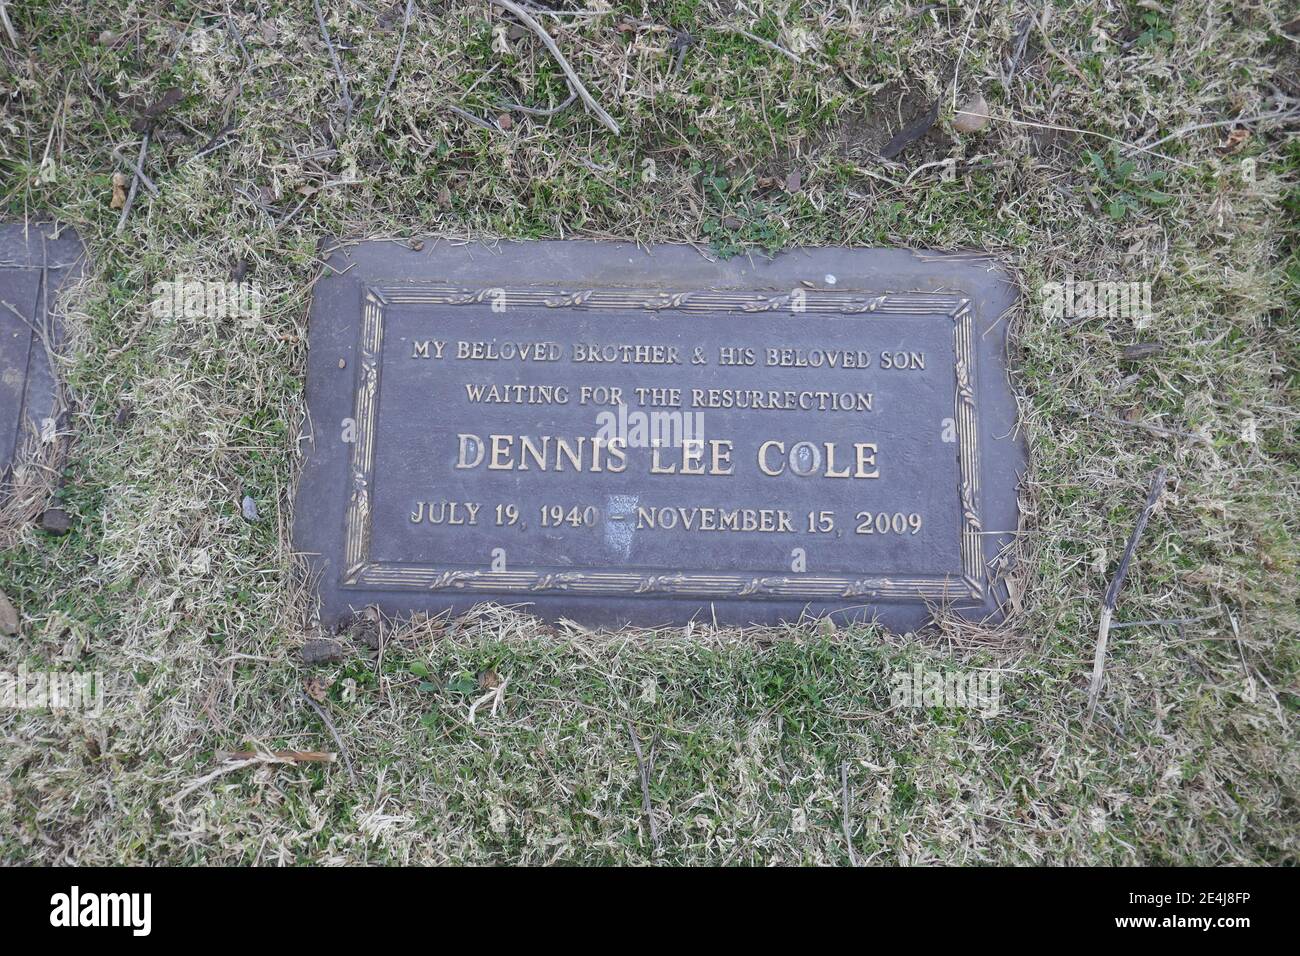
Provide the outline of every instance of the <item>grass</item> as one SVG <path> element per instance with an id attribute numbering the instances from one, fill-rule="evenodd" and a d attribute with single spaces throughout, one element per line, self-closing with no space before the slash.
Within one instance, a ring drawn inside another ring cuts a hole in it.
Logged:
<path id="1" fill-rule="evenodd" d="M 232 4 L 230 19 L 192 3 L 85 4 L 51 0 L 8 7 L 21 45 L 0 38 L 0 194 L 6 218 L 59 218 L 80 230 L 94 261 L 69 310 L 70 459 L 59 493 L 77 527 L 60 539 L 20 523 L 0 556 L 0 588 L 22 612 L 21 636 L 0 639 L 0 668 L 99 670 L 110 688 L 103 718 L 0 710 L 0 861 L 7 863 L 846 863 L 845 806 L 856 859 L 876 863 L 1297 863 L 1297 304 L 1300 300 L 1300 149 L 1293 120 L 1249 123 L 1245 141 L 1228 146 L 1231 126 L 1185 131 L 1148 153 L 1114 143 L 1149 143 L 1197 124 L 1277 111 L 1272 85 L 1295 107 L 1298 46 L 1277 3 L 1054 5 L 1043 29 L 1006 2 L 928 6 L 769 3 L 755 18 L 702 0 L 598 5 L 543 20 L 578 73 L 624 129 L 614 138 L 578 106 L 489 133 L 448 112 L 450 103 L 491 120 L 509 100 L 546 108 L 568 95 L 552 58 L 484 3 L 419 4 L 393 91 L 375 116 L 399 39 L 404 3 L 323 2 L 356 105 L 349 120 L 314 16 L 299 3 Z M 488 606 L 453 622 L 385 622 L 384 656 L 350 637 L 346 661 L 309 670 L 298 659 L 311 611 L 287 542 L 305 361 L 305 315 L 324 235 L 615 238 L 691 242 L 729 256 L 803 243 L 994 249 L 1022 276 L 1026 304 L 1011 317 L 1022 417 L 1032 452 L 1018 612 L 996 632 L 946 620 L 918 635 L 889 635 L 866 626 L 593 634 Z M 1098 721 L 1083 721 L 1098 608 L 1156 466 L 1172 475 L 1121 598 L 1116 621 L 1188 620 L 1114 630 Z M 152 284 L 179 276 L 225 281 L 242 268 L 268 297 L 261 320 L 159 319 L 149 311 Z M 1000 713 L 891 706 L 892 676 L 915 665 L 951 671 L 993 668 L 1002 676 Z M 1153 282 L 1154 317 L 1060 321 L 1037 307 L 1037 289 L 1066 277 Z M 110 183 L 137 155 L 140 111 L 174 87 L 182 98 L 158 119 L 144 167 L 160 193 L 141 192 L 121 235 Z M 301 690 L 309 674 L 329 684 L 323 704 L 353 765 L 226 764 L 224 750 L 340 748 Z M 876 158 L 881 144 L 938 98 L 940 124 L 890 164 Z M 952 130 L 953 106 L 981 92 L 996 119 L 973 135 Z M 652 763 L 648 784 L 661 845 L 651 843 L 629 725 Z M 1157 357 L 1123 364 L 1123 346 L 1156 340 L 1166 347 Z M 498 712 L 470 706 L 495 679 L 507 681 Z M 675 73 L 677 30 L 694 38 Z M 242 520 L 243 496 L 256 500 L 262 520 Z M 230 143 L 196 156 L 227 125 Z M 1028 30 L 1014 76 L 1004 68 Z M 739 31 L 785 46 L 803 64 Z"/>

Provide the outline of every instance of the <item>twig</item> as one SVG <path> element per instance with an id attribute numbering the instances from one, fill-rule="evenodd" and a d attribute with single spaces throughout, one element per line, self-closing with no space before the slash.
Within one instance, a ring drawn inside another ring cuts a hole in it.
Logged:
<path id="1" fill-rule="evenodd" d="M 1192 441 L 1209 444 L 1209 440 L 1203 435 L 1180 429 L 1173 429 L 1138 421 L 1129 421 L 1123 418 L 1086 410 L 1080 410 L 1082 415 L 1086 418 L 1097 420 L 1147 431 L 1153 434 L 1171 438 L 1181 438 Z"/>
<path id="2" fill-rule="evenodd" d="M 859 865 L 853 845 L 848 780 L 848 762 L 844 761 L 841 766 L 842 800 L 842 826 L 851 866 L 858 867 Z"/>
<path id="3" fill-rule="evenodd" d="M 378 608 L 372 605 L 367 607 L 365 614 L 372 617 L 376 627 L 376 638 L 378 642 L 378 649 L 376 673 L 382 676 L 384 660 L 387 644 L 387 636 L 382 615 Z M 389 695 L 388 684 L 381 679 L 380 685 L 387 703 L 391 706 L 391 699 Z"/>
<path id="4" fill-rule="evenodd" d="M 615 135 L 620 135 L 621 131 L 618 124 L 596 101 L 587 90 L 554 41 L 538 21 L 524 8 L 511 0 L 489 0 L 489 2 L 508 10 L 538 36 L 566 75 L 571 87 L 582 99 L 587 108 Z"/>
<path id="5" fill-rule="evenodd" d="M 305 195 L 289 212 L 274 225 L 274 229 L 278 230 L 286 224 L 304 207 L 311 197 Z"/>
<path id="6" fill-rule="evenodd" d="M 49 367 L 53 369 L 58 366 L 58 357 L 50 341 L 50 330 L 42 327 L 31 321 L 13 305 L 7 301 L 0 300 L 0 304 L 6 308 L 33 332 L 40 342 L 45 352 Z"/>
<path id="7" fill-rule="evenodd" d="M 1050 20 L 1052 8 L 1049 4 L 1044 3 L 1041 10 L 1038 25 L 1045 49 L 1058 60 L 1079 80 L 1087 86 L 1088 82 L 1087 78 L 1074 63 L 1056 49 L 1052 43 L 1048 34 L 1048 25 Z"/>
<path id="8" fill-rule="evenodd" d="M 971 14 L 956 61 L 951 88 L 952 96 L 952 109 L 955 113 L 958 109 L 957 100 L 961 65 L 970 35 L 978 10 L 976 9 Z"/>
<path id="9" fill-rule="evenodd" d="M 786 48 L 744 29 L 725 25 L 708 26 L 710 30 L 733 33 L 787 57 L 798 64 L 805 64 L 805 59 Z"/>
<path id="10" fill-rule="evenodd" d="M 656 850 L 661 849 L 661 843 L 652 808 L 649 789 L 649 771 L 643 756 L 640 742 L 632 723 L 629 720 L 626 724 L 633 747 L 638 767 L 642 796 L 643 810 L 647 820 L 652 842 Z"/>
<path id="11" fill-rule="evenodd" d="M 1088 721 L 1092 719 L 1099 697 L 1104 669 L 1106 648 L 1112 615 L 1132 561 L 1138 543 L 1164 488 L 1166 468 L 1162 466 L 1154 473 L 1145 505 L 1137 520 L 1115 575 L 1112 579 L 1103 600 L 1099 621 L 1098 633 L 1088 700 Z"/>
<path id="12" fill-rule="evenodd" d="M 46 344 L 47 350 L 49 349 L 47 331 L 38 326 L 34 321 L 30 320 L 10 302 L 0 298 L 0 306 L 2 306 L 14 315 L 36 335 L 40 337 Z"/>
<path id="13" fill-rule="evenodd" d="M 578 97 L 576 91 L 571 91 L 570 95 L 559 105 L 549 108 L 542 109 L 511 102 L 501 104 L 501 108 L 524 113 L 529 115 L 542 117 L 551 116 L 563 111 Z"/>
<path id="14" fill-rule="evenodd" d="M 141 185 L 154 197 L 159 196 L 159 191 L 156 185 L 147 174 L 140 172 L 139 175 Z M 112 152 L 113 157 L 120 162 L 126 163 L 129 162 L 126 157 L 121 154 L 120 150 L 114 148 Z"/>
<path id="15" fill-rule="evenodd" d="M 384 104 L 397 75 L 402 59 L 409 26 L 414 11 L 414 0 L 407 0 L 406 8 L 404 13 L 399 42 L 394 61 L 380 98 L 374 110 L 374 116 L 378 117 L 380 111 Z"/>
<path id="16" fill-rule="evenodd" d="M 500 130 L 497 125 L 489 121 L 485 120 L 470 112 L 453 104 L 447 104 L 446 108 L 474 125 L 478 126 L 491 132 L 499 132 Z"/>
<path id="17" fill-rule="evenodd" d="M 325 42 L 331 58 L 333 66 L 339 80 L 345 108 L 345 117 L 350 118 L 353 106 L 345 74 L 331 38 L 319 4 L 319 0 L 313 0 L 313 6 L 322 36 Z"/>
<path id="18" fill-rule="evenodd" d="M 148 129 L 144 133 L 129 190 L 119 218 L 115 232 L 120 234 L 123 230 L 136 196 L 143 168 L 144 161 L 152 131 Z"/>
<path id="19" fill-rule="evenodd" d="M 361 180 L 336 180 L 323 183 L 316 191 L 309 192 L 282 218 L 273 226 L 277 231 L 292 219 L 301 211 L 311 198 L 326 189 L 331 187 L 354 185 Z M 240 195 L 269 213 L 275 211 L 258 198 L 256 198 L 246 191 L 241 191 Z"/>
<path id="20" fill-rule="evenodd" d="M 264 753 L 259 752 L 245 759 L 239 759 L 224 764 L 216 769 L 192 782 L 167 800 L 166 802 L 177 805 L 188 795 L 221 776 L 236 771 L 258 764 L 282 764 L 291 762 L 268 752 Z"/>
<path id="21" fill-rule="evenodd" d="M 1196 131 L 1224 126 L 1246 125 L 1274 119 L 1290 120 L 1300 118 L 1300 111 L 1283 109 L 1268 113 L 1245 117 L 1193 124 L 1182 128 L 1159 139 L 1145 147 L 1151 149 L 1177 138 Z M 1134 145 L 1126 148 L 1135 149 L 1144 148 Z"/>
<path id="22" fill-rule="evenodd" d="M 1010 117 L 990 115 L 990 119 L 1014 125 L 1091 136 L 1127 148 L 1150 154 L 1155 157 L 1188 168 L 1196 168 L 1195 164 L 1157 151 L 1150 147 L 1127 142 L 1116 137 L 1090 130 L 1061 125 L 1014 119 Z"/>
<path id="23" fill-rule="evenodd" d="M 276 750 L 268 752 L 275 760 L 290 763 L 335 763 L 337 754 L 331 752 L 319 751 Z M 255 751 L 234 751 L 223 754 L 226 760 L 258 760 L 266 755 Z"/>
<path id="24" fill-rule="evenodd" d="M 335 740 L 343 757 L 344 763 L 351 781 L 354 786 L 357 782 L 355 774 L 347 747 L 325 709 L 304 690 L 304 699 L 312 706 Z"/>
<path id="25" fill-rule="evenodd" d="M 1021 59 L 1022 59 L 1031 30 L 1037 20 L 1031 15 L 1024 16 L 1018 29 L 1017 42 L 1008 66 L 1005 83 L 1009 86 L 1017 71 Z"/>
<path id="26" fill-rule="evenodd" d="M 1115 630 L 1139 627 L 1175 626 L 1181 629 L 1186 625 L 1200 622 L 1208 619 L 1214 615 L 1204 615 L 1195 617 L 1160 618 L 1110 624 L 1111 630 Z"/>
<path id="27" fill-rule="evenodd" d="M 252 60 L 245 45 L 240 31 L 231 14 L 227 13 L 225 19 L 227 30 L 235 41 L 240 51 L 243 62 L 246 67 L 251 67 Z"/>
<path id="28" fill-rule="evenodd" d="M 59 128 L 60 120 L 64 115 L 68 103 L 71 86 L 70 78 L 62 97 L 55 111 L 46 145 L 38 169 L 44 170 L 47 162 L 50 157 L 50 152 L 56 132 Z M 0 14 L 5 9 L 0 1 Z"/>
<path id="29" fill-rule="evenodd" d="M 8 15 L 7 8 L 7 2 L 0 2 L 0 23 L 2 23 L 6 33 L 16 50 L 19 46 L 19 41 L 14 27 Z"/>
<path id="30" fill-rule="evenodd" d="M 226 125 L 223 129 L 206 144 L 189 158 L 192 160 L 197 159 L 223 148 L 231 143 L 230 135 L 235 129 L 235 124 L 231 123 Z"/>

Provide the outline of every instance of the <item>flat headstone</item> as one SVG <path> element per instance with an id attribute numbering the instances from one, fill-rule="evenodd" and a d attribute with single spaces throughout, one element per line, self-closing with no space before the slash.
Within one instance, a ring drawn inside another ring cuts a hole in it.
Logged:
<path id="1" fill-rule="evenodd" d="M 989 258 L 890 250 L 802 249 L 767 259 L 712 261 L 690 247 L 591 242 L 408 245 L 370 241 L 336 249 L 315 289 L 310 318 L 304 457 L 295 506 L 294 544 L 308 556 L 324 622 L 338 622 L 371 605 L 391 614 L 461 610 L 489 601 L 594 624 L 769 623 L 828 613 L 910 629 L 943 604 L 974 620 L 1000 614 L 999 579 L 1017 524 L 1017 491 L 1026 460 L 1007 376 L 1004 316 L 1015 290 Z"/>
<path id="2" fill-rule="evenodd" d="M 12 462 L 20 436 L 35 326 L 38 322 L 37 305 L 40 288 L 40 271 L 35 269 L 0 268 L 0 470 Z"/>
<path id="3" fill-rule="evenodd" d="M 12 468 L 26 451 L 50 444 L 59 430 L 62 410 L 53 359 L 62 346 L 62 330 L 55 307 L 65 283 L 80 273 L 83 249 L 74 232 L 53 224 L 0 224 L 0 502 Z"/>

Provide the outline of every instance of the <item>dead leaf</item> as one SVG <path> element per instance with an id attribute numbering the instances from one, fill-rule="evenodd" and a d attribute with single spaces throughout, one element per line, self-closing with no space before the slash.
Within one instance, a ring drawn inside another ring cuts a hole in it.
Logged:
<path id="1" fill-rule="evenodd" d="M 959 133 L 966 134 L 976 132 L 988 124 L 990 118 L 988 106 L 982 94 L 978 94 L 966 102 L 963 106 L 955 115 L 953 121 L 953 128 Z"/>
<path id="2" fill-rule="evenodd" d="M 128 183 L 128 178 L 123 172 L 115 172 L 112 177 L 112 188 L 111 209 L 120 209 L 125 206 L 126 198 L 126 190 Z"/>
<path id="3" fill-rule="evenodd" d="M 1008 575 L 1004 580 L 1008 595 L 1014 614 L 1019 615 L 1022 609 L 1021 598 L 1021 585 L 1017 578 L 1013 575 Z"/>
<path id="4" fill-rule="evenodd" d="M 313 676 L 308 678 L 304 682 L 304 688 L 307 694 L 314 700 L 319 703 L 324 702 L 327 697 L 329 688 L 332 684 L 333 680 Z"/>
<path id="5" fill-rule="evenodd" d="M 1246 128 L 1235 128 L 1228 135 L 1220 150 L 1226 153 L 1230 153 L 1238 151 L 1249 139 L 1251 134 Z"/>

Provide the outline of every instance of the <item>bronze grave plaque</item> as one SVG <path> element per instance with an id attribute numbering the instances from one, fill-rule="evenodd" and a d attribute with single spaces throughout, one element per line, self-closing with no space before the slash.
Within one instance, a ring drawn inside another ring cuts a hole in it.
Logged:
<path id="1" fill-rule="evenodd" d="M 999 614 L 998 578 L 1017 523 L 1017 490 L 1025 459 L 1005 362 L 1006 313 L 1015 291 L 990 259 L 893 250 L 799 249 L 768 259 L 712 261 L 690 247 L 591 242 L 428 243 L 418 252 L 398 243 L 370 241 L 337 249 L 316 286 L 310 318 L 307 407 L 294 526 L 296 548 L 308 555 L 326 623 L 373 604 L 388 613 L 460 611 L 486 600 L 595 624 L 768 623 L 827 613 L 914 628 L 941 604 L 977 620 Z"/>
<path id="2" fill-rule="evenodd" d="M 0 225 L 0 503 L 6 499 L 6 490 L 15 467 L 30 465 L 53 469 L 57 456 L 51 450 L 62 427 L 62 410 L 54 361 L 62 346 L 62 328 L 55 309 L 61 290 L 68 281 L 80 274 L 83 249 L 73 231 L 47 223 L 14 223 Z"/>

